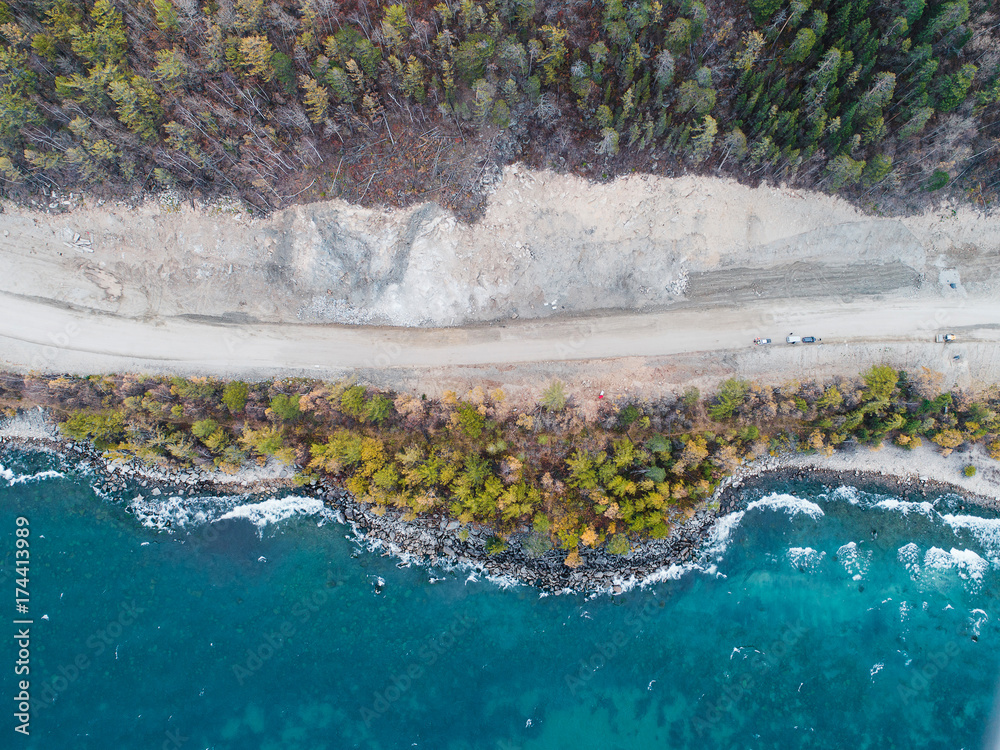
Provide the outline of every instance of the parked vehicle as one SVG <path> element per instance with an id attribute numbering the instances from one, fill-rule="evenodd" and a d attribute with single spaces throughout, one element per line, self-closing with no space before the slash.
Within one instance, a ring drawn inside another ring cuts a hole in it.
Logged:
<path id="1" fill-rule="evenodd" d="M 815 343 L 821 341 L 822 339 L 817 338 L 810 336 L 806 336 L 801 339 L 803 343 Z"/>
<path id="2" fill-rule="evenodd" d="M 755 345 L 766 345 L 771 343 L 771 338 L 763 338 L 759 337 L 754 339 Z"/>
<path id="3" fill-rule="evenodd" d="M 949 343 L 955 340 L 955 334 L 937 334 L 935 337 L 935 343 Z"/>
<path id="4" fill-rule="evenodd" d="M 801 337 L 794 336 L 793 334 L 789 334 L 786 338 L 786 343 L 791 344 L 796 344 L 802 341 Z"/>

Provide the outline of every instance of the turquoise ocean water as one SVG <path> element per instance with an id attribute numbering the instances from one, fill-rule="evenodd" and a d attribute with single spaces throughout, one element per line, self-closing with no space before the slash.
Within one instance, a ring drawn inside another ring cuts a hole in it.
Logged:
<path id="1" fill-rule="evenodd" d="M 1 656 L 4 748 L 301 749 L 341 748 L 528 749 L 585 748 L 982 748 L 988 731 L 1000 666 L 1000 521 L 959 508 L 957 497 L 920 505 L 846 487 L 775 484 L 715 528 L 706 563 L 612 597 L 540 596 L 536 590 L 477 579 L 466 571 L 410 566 L 359 545 L 312 501 L 290 498 L 251 508 L 246 498 L 142 501 L 129 510 L 127 501 L 98 498 L 83 477 L 44 453 L 0 453 L 0 611 L 7 636 Z M 15 734 L 15 528 L 18 515 L 30 519 L 31 736 Z"/>

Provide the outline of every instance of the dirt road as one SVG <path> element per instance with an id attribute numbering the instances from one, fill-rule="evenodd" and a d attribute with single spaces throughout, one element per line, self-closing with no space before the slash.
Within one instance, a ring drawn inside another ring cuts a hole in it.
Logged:
<path id="1" fill-rule="evenodd" d="M 943 300 L 933 309 L 921 302 L 853 303 L 827 300 L 797 304 L 677 309 L 648 314 L 616 314 L 513 322 L 503 325 L 437 329 L 390 328 L 278 324 L 221 324 L 182 318 L 143 320 L 81 310 L 0 293 L 0 357 L 6 367 L 51 371 L 99 372 L 119 370 L 253 377 L 286 373 L 335 378 L 352 371 L 503 365 L 633 357 L 649 358 L 707 352 L 739 355 L 765 366 L 769 358 L 782 363 L 792 349 L 797 356 L 846 361 L 854 358 L 848 352 L 864 350 L 870 361 L 879 359 L 879 347 L 885 344 L 915 346 L 945 363 L 958 353 L 977 359 L 976 377 L 1000 377 L 1000 300 Z M 945 329 L 958 333 L 960 343 L 946 346 L 933 343 L 933 333 Z M 818 344 L 786 345 L 783 337 L 791 332 L 822 338 Z M 772 337 L 772 345 L 753 347 L 755 336 Z"/>

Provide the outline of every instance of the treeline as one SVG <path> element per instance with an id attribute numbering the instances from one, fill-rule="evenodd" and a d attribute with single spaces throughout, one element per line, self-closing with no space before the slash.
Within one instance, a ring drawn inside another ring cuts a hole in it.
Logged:
<path id="1" fill-rule="evenodd" d="M 446 181 L 449 152 L 463 149 L 483 162 L 521 157 L 548 166 L 554 154 L 566 165 L 596 176 L 638 165 L 660 170 L 721 169 L 737 176 L 771 177 L 834 190 L 853 185 L 937 189 L 959 175 L 983 200 L 996 186 L 985 178 L 996 165 L 997 103 L 1000 98 L 1000 40 L 994 12 L 986 0 L 633 0 L 573 4 L 516 0 L 387 3 L 320 0 L 131 0 L 16 0 L 0 4 L 0 175 L 8 192 L 103 184 L 114 192 L 180 186 L 206 194 L 239 194 L 262 210 L 289 202 L 299 184 L 310 198 L 343 193 L 345 183 L 360 187 L 351 197 L 401 202 L 419 198 Z M 474 184 L 479 163 L 470 178 L 434 197 L 454 198 Z M 383 160 L 387 141 L 396 149 Z"/>
<path id="2" fill-rule="evenodd" d="M 539 554 L 555 546 L 566 552 L 568 565 L 580 564 L 579 548 L 606 544 L 613 553 L 628 552 L 631 539 L 663 537 L 710 498 L 720 481 L 746 460 L 786 450 L 827 453 L 844 444 L 878 445 L 888 440 L 911 450 L 927 438 L 947 453 L 967 443 L 982 443 L 994 460 L 1000 460 L 1000 393 L 976 396 L 959 391 L 941 392 L 941 375 L 925 369 L 914 375 L 877 365 L 858 378 L 841 378 L 827 384 L 791 382 L 777 387 L 735 380 L 725 382 L 716 396 L 703 400 L 695 389 L 654 402 L 603 406 L 598 421 L 584 421 L 558 381 L 548 386 L 536 408 L 523 412 L 509 407 L 502 391 L 486 392 L 478 388 L 460 398 L 452 392 L 440 400 L 374 391 L 357 384 L 294 380 L 254 383 L 126 375 L 83 378 L 4 375 L 0 380 L 0 405 L 9 413 L 41 404 L 57 416 L 67 437 L 91 441 L 110 456 L 136 456 L 146 461 L 236 472 L 246 461 L 273 457 L 297 467 L 303 484 L 320 477 L 342 483 L 357 499 L 378 509 L 399 508 L 409 516 L 432 514 L 489 526 L 497 533 L 494 549 L 503 549 L 506 534 L 530 528 L 530 548 Z"/>

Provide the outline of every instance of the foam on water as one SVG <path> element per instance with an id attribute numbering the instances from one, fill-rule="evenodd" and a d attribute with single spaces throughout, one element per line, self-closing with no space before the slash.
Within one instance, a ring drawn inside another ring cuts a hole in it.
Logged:
<path id="1" fill-rule="evenodd" d="M 897 498 L 889 498 L 878 501 L 873 507 L 883 510 L 892 511 L 897 511 L 905 515 L 912 513 L 917 513 L 929 517 L 933 517 L 937 515 L 932 504 L 928 501 L 914 502 L 896 499 Z"/>
<path id="2" fill-rule="evenodd" d="M 744 516 L 746 511 L 738 511 L 726 515 L 718 519 L 709 531 L 705 543 L 705 555 L 711 559 L 720 560 L 725 551 L 734 531 Z"/>
<path id="3" fill-rule="evenodd" d="M 847 573 L 852 576 L 852 580 L 862 580 L 867 574 L 872 558 L 872 550 L 859 550 L 857 543 L 853 541 L 841 546 L 837 551 L 836 556 L 841 563 Z"/>
<path id="4" fill-rule="evenodd" d="M 218 520 L 224 514 L 246 500 L 246 496 L 190 497 L 174 496 L 160 497 L 139 495 L 127 504 L 127 508 L 146 527 L 162 531 L 183 530 L 194 526 L 198 526 Z"/>
<path id="5" fill-rule="evenodd" d="M 754 511 L 766 511 L 783 512 L 793 518 L 799 515 L 804 515 L 814 520 L 819 520 L 825 515 L 821 507 L 814 502 L 788 494 L 774 493 L 763 498 L 749 503 L 745 510 L 733 512 L 718 519 L 707 534 L 703 548 L 706 558 L 717 561 L 721 560 L 728 547 L 735 529 L 739 526 L 747 513 Z"/>
<path id="6" fill-rule="evenodd" d="M 826 552 L 820 552 L 810 547 L 792 547 L 787 551 L 786 556 L 790 564 L 795 568 L 801 570 L 811 570 L 816 568 L 826 556 Z"/>
<path id="7" fill-rule="evenodd" d="M 970 550 L 952 548 L 949 552 L 937 547 L 932 547 L 925 553 L 924 560 L 925 569 L 944 570 L 955 570 L 961 579 L 977 584 L 982 582 L 983 576 L 990 566 L 980 555 Z"/>
<path id="8" fill-rule="evenodd" d="M 899 548 L 897 552 L 897 558 L 904 566 L 910 574 L 911 579 L 915 580 L 919 577 L 921 570 L 921 551 L 919 546 L 911 542 Z"/>
<path id="9" fill-rule="evenodd" d="M 319 515 L 323 522 L 334 517 L 319 499 L 296 496 L 272 498 L 258 502 L 249 502 L 247 495 L 184 497 L 180 496 L 150 497 L 139 495 L 126 506 L 144 526 L 162 531 L 184 530 L 222 520 L 245 519 L 253 523 L 261 534 L 267 526 L 277 524 L 295 516 L 304 515 Z"/>
<path id="10" fill-rule="evenodd" d="M 827 495 L 827 499 L 831 501 L 836 501 L 847 502 L 853 505 L 859 505 L 861 496 L 857 488 L 845 485 L 841 485 L 832 491 Z"/>
<path id="11" fill-rule="evenodd" d="M 781 510 L 793 516 L 804 514 L 817 520 L 825 515 L 821 507 L 813 502 L 793 495 L 781 493 L 774 493 L 763 498 L 749 503 L 746 510 L 748 511 L 760 509 Z"/>
<path id="12" fill-rule="evenodd" d="M 941 516 L 942 520 L 956 531 L 966 531 L 980 544 L 984 552 L 993 564 L 1000 565 L 1000 519 L 990 519 L 969 515 L 959 515 L 945 514 Z"/>
<path id="13" fill-rule="evenodd" d="M 62 478 L 66 475 L 60 472 L 52 470 L 43 471 L 32 474 L 17 474 L 12 470 L 0 463 L 0 479 L 7 480 L 8 486 L 12 486 L 55 478 Z"/>
<path id="14" fill-rule="evenodd" d="M 279 498 L 272 498 L 258 503 L 242 504 L 220 516 L 218 520 L 247 519 L 255 525 L 261 534 L 267 526 L 276 524 L 298 515 L 319 515 L 322 521 L 332 516 L 320 499 L 294 496 Z"/>
<path id="15" fill-rule="evenodd" d="M 694 563 L 688 563 L 680 564 L 675 563 L 658 569 L 638 582 L 639 588 L 644 588 L 659 583 L 667 581 L 678 580 L 687 573 L 693 571 L 705 571 L 702 567 Z M 623 584 L 623 589 L 628 589 L 633 587 Z"/>

